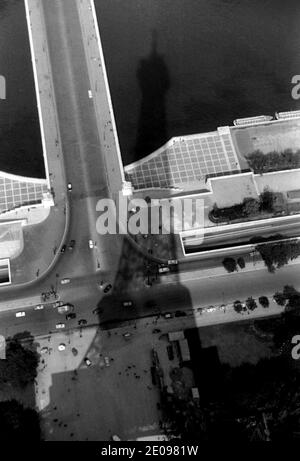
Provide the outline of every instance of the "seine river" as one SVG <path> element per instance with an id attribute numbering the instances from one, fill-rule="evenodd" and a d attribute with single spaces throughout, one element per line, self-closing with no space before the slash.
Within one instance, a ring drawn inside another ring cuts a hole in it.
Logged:
<path id="1" fill-rule="evenodd" d="M 45 176 L 37 110 L 33 76 L 24 4 L 24 0 L 0 0 L 0 75 L 5 76 L 7 89 L 6 100 L 0 100 L 0 169 L 12 173 L 30 176 L 41 177 Z"/>
<path id="2" fill-rule="evenodd" d="M 271 114 L 278 110 L 300 109 L 300 104 L 291 97 L 291 77 L 300 73 L 300 0 L 95 0 L 124 163 L 128 164 L 155 149 L 172 136 L 212 130 L 221 125 L 231 124 L 234 118 L 262 114 Z M 7 78 L 7 101 L 0 100 L 0 169 L 25 175 L 40 176 L 44 174 L 34 88 L 23 0 L 0 0 L 0 74 Z"/>

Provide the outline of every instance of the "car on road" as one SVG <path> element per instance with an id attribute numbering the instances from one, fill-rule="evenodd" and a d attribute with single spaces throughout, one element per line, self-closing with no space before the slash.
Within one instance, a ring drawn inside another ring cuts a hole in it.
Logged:
<path id="1" fill-rule="evenodd" d="M 168 265 L 177 265 L 178 264 L 178 260 L 176 259 L 171 259 L 169 260 L 168 261 Z"/>
<path id="2" fill-rule="evenodd" d="M 23 317 L 25 317 L 26 313 L 23 311 L 19 312 L 18 312 L 14 315 L 18 318 Z"/>
<path id="3" fill-rule="evenodd" d="M 48 352 L 49 350 L 49 348 L 45 346 L 46 347 L 42 347 L 40 351 L 41 354 L 44 354 Z"/>
<path id="4" fill-rule="evenodd" d="M 85 363 L 88 367 L 91 366 L 92 362 L 91 361 L 88 357 L 85 357 L 84 360 Z"/>
<path id="5" fill-rule="evenodd" d="M 130 300 L 125 300 L 127 301 L 123 301 L 122 304 L 123 307 L 131 307 L 133 306 L 133 302 Z"/>
<path id="6" fill-rule="evenodd" d="M 175 317 L 183 317 L 187 315 L 186 312 L 182 311 L 176 311 L 175 313 Z"/>
<path id="7" fill-rule="evenodd" d="M 71 251 L 74 249 L 76 242 L 74 239 L 72 239 L 69 244 L 68 250 L 69 249 Z"/>
<path id="8" fill-rule="evenodd" d="M 108 284 L 104 286 L 103 291 L 106 295 L 112 288 L 112 285 L 110 284 Z"/>
<path id="9" fill-rule="evenodd" d="M 34 310 L 43 310 L 44 309 L 44 305 L 38 305 L 34 307 Z"/>
<path id="10" fill-rule="evenodd" d="M 204 309 L 205 311 L 209 313 L 213 312 L 217 310 L 217 307 L 211 306 L 207 307 L 209 308 Z"/>
<path id="11" fill-rule="evenodd" d="M 81 319 L 78 321 L 78 325 L 80 325 L 78 326 L 85 325 L 87 324 L 87 320 L 85 319 Z"/>
<path id="12" fill-rule="evenodd" d="M 72 190 L 72 184 L 70 183 L 68 183 L 67 188 L 70 193 Z"/>
<path id="13" fill-rule="evenodd" d="M 92 239 L 90 239 L 89 242 L 89 248 L 92 249 L 94 248 L 94 243 Z"/>
<path id="14" fill-rule="evenodd" d="M 163 266 L 159 268 L 158 271 L 161 275 L 162 274 L 170 272 L 170 268 L 165 266 Z"/>
<path id="15" fill-rule="evenodd" d="M 93 97 L 93 95 L 91 90 L 89 88 L 88 92 L 88 96 L 91 100 Z"/>
<path id="16" fill-rule="evenodd" d="M 63 304 L 63 301 L 58 301 L 54 303 L 53 304 L 53 308 L 57 308 L 61 306 L 63 306 L 64 302 Z"/>
<path id="17" fill-rule="evenodd" d="M 58 349 L 60 351 L 64 351 L 66 349 L 66 345 L 64 343 L 60 343 L 62 344 L 59 344 Z"/>
<path id="18" fill-rule="evenodd" d="M 123 336 L 125 339 L 129 339 L 131 337 L 131 333 L 127 332 L 123 334 Z"/>
<path id="19" fill-rule="evenodd" d="M 173 318 L 173 314 L 171 313 L 165 313 L 164 315 L 165 319 Z"/>
<path id="20" fill-rule="evenodd" d="M 69 278 L 65 278 L 61 280 L 61 284 L 64 284 L 62 285 L 70 283 L 70 279 Z"/>
<path id="21" fill-rule="evenodd" d="M 65 253 L 66 249 L 66 244 L 64 244 L 61 249 L 60 251 L 61 253 Z"/>
<path id="22" fill-rule="evenodd" d="M 56 325 L 56 329 L 64 329 L 65 328 L 65 324 L 63 323 L 59 323 L 57 324 Z"/>
<path id="23" fill-rule="evenodd" d="M 109 357 L 105 356 L 107 357 L 104 357 L 105 366 L 108 367 L 110 366 L 110 361 Z"/>
<path id="24" fill-rule="evenodd" d="M 66 316 L 66 320 L 72 320 L 76 318 L 76 314 L 74 313 L 68 313 Z"/>

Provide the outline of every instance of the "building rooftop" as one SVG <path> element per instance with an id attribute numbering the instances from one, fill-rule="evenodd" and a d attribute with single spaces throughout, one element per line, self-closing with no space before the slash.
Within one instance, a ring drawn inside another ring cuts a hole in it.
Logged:
<path id="1" fill-rule="evenodd" d="M 207 176 L 218 176 L 227 173 L 241 172 L 241 169 L 231 137 L 230 131 L 228 127 L 223 127 L 214 132 L 173 138 L 161 148 L 139 161 L 125 167 L 125 171 L 128 181 L 131 181 L 135 189 L 158 188 L 176 188 L 188 183 L 193 183 L 198 182 L 203 184 Z"/>
<path id="2" fill-rule="evenodd" d="M 12 175 L 0 171 L 0 213 L 6 212 L 15 208 L 41 202 L 44 194 L 48 192 L 47 180 L 42 179 L 28 178 Z"/>

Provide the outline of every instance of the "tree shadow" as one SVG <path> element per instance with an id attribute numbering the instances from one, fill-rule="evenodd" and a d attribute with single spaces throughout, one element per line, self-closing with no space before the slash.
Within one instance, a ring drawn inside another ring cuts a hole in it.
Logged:
<path id="1" fill-rule="evenodd" d="M 151 50 L 148 56 L 140 60 L 137 71 L 137 78 L 142 95 L 135 148 L 135 158 L 139 159 L 152 152 L 163 145 L 168 140 L 166 109 L 166 96 L 171 84 L 168 68 L 163 55 L 159 54 L 157 50 L 157 33 L 154 29 L 152 32 L 152 45 Z"/>

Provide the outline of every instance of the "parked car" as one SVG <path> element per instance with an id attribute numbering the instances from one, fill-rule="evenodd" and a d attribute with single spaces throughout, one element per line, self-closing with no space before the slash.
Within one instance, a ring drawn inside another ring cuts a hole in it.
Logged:
<path id="1" fill-rule="evenodd" d="M 105 356 L 107 357 L 104 357 L 105 366 L 108 367 L 110 366 L 110 361 L 109 357 Z"/>
<path id="2" fill-rule="evenodd" d="M 43 310 L 44 309 L 44 305 L 38 305 L 34 307 L 34 310 Z"/>
<path id="3" fill-rule="evenodd" d="M 62 285 L 70 283 L 70 279 L 69 278 L 65 278 L 61 280 L 61 284 L 64 284 Z"/>
<path id="4" fill-rule="evenodd" d="M 87 324 L 87 320 L 85 319 L 81 319 L 78 321 L 78 325 L 80 325 L 78 326 L 85 325 Z"/>
<path id="5" fill-rule="evenodd" d="M 53 304 L 53 308 L 57 308 L 61 306 L 63 306 L 64 302 L 63 304 L 63 301 L 58 301 L 54 303 Z"/>
<path id="6" fill-rule="evenodd" d="M 157 384 L 157 377 L 156 370 L 154 366 L 152 366 L 151 369 L 151 374 L 152 384 L 155 385 Z"/>
<path id="7" fill-rule="evenodd" d="M 58 306 L 58 313 L 60 314 L 64 314 L 72 310 L 73 310 L 73 306 L 71 305 L 65 304 Z"/>
<path id="8" fill-rule="evenodd" d="M 131 337 L 131 333 L 127 332 L 123 334 L 123 336 L 125 339 L 129 339 Z"/>
<path id="9" fill-rule="evenodd" d="M 94 248 L 94 244 L 93 240 L 90 239 L 89 242 L 89 248 L 92 249 Z"/>
<path id="10" fill-rule="evenodd" d="M 46 347 L 42 347 L 40 351 L 41 354 L 44 354 L 48 352 L 49 350 L 49 348 L 45 346 Z"/>
<path id="11" fill-rule="evenodd" d="M 18 318 L 21 317 L 25 317 L 26 313 L 23 311 L 19 312 L 18 312 L 14 315 Z"/>
<path id="12" fill-rule="evenodd" d="M 65 253 L 66 249 L 66 244 L 64 244 L 61 248 L 60 252 L 61 250 L 61 253 Z"/>
<path id="13" fill-rule="evenodd" d="M 69 244 L 68 250 L 69 249 L 71 252 L 74 248 L 76 243 L 76 241 L 72 239 Z"/>
<path id="14" fill-rule="evenodd" d="M 162 331 L 160 329 L 156 328 L 152 330 L 152 333 L 155 334 L 159 333 Z"/>
<path id="15" fill-rule="evenodd" d="M 65 328 L 65 324 L 63 323 L 59 323 L 57 324 L 56 325 L 56 329 L 64 329 Z"/>
<path id="16" fill-rule="evenodd" d="M 176 259 L 170 259 L 172 260 L 168 260 L 168 265 L 177 265 L 178 264 L 178 260 Z"/>
<path id="17" fill-rule="evenodd" d="M 59 344 L 58 349 L 60 351 L 64 351 L 66 349 L 66 345 L 64 343 L 60 343 L 62 344 Z"/>
<path id="18" fill-rule="evenodd" d="M 103 289 L 103 292 L 106 294 L 107 293 L 112 289 L 112 285 L 111 284 L 107 284 Z"/>
<path id="19" fill-rule="evenodd" d="M 166 319 L 172 318 L 173 316 L 173 314 L 171 313 L 165 313 L 164 316 Z"/>
<path id="20" fill-rule="evenodd" d="M 176 311 L 175 313 L 175 317 L 182 317 L 187 315 L 186 312 L 182 311 Z"/>
<path id="21" fill-rule="evenodd" d="M 68 183 L 67 188 L 70 193 L 72 190 L 72 184 L 70 183 Z"/>
<path id="22" fill-rule="evenodd" d="M 89 88 L 88 92 L 88 96 L 91 100 L 93 97 L 93 95 L 91 90 Z"/>
<path id="23" fill-rule="evenodd" d="M 123 307 L 131 307 L 133 306 L 133 302 L 130 300 L 126 300 L 128 301 L 123 301 L 122 303 Z"/>
<path id="24" fill-rule="evenodd" d="M 163 266 L 159 268 L 158 271 L 161 275 L 162 274 L 170 272 L 170 268 L 165 266 Z"/>
<path id="25" fill-rule="evenodd" d="M 88 367 L 91 366 L 92 362 L 91 361 L 88 357 L 85 357 L 84 360 L 85 363 Z"/>
<path id="26" fill-rule="evenodd" d="M 76 318 L 76 314 L 74 313 L 68 313 L 66 316 L 66 320 L 72 320 Z"/>

